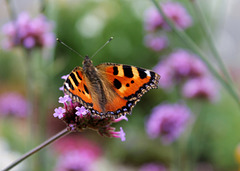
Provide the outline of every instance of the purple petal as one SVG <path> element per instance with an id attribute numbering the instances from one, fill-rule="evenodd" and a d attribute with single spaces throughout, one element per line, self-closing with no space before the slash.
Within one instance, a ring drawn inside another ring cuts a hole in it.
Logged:
<path id="1" fill-rule="evenodd" d="M 77 110 L 76 115 L 78 116 L 82 116 L 87 114 L 88 113 L 88 109 L 87 111 L 86 109 L 83 105 L 82 107 L 76 107 L 75 109 Z"/>
<path id="2" fill-rule="evenodd" d="M 28 37 L 24 39 L 23 44 L 27 49 L 29 49 L 34 47 L 36 43 L 34 38 L 32 37 Z"/>
<path id="3" fill-rule="evenodd" d="M 59 90 L 64 91 L 64 86 L 61 86 L 59 89 Z"/>
<path id="4" fill-rule="evenodd" d="M 114 120 L 114 122 L 118 122 L 122 120 L 124 120 L 128 121 L 128 117 L 127 119 L 126 115 L 120 117 L 119 118 Z"/>
<path id="5" fill-rule="evenodd" d="M 71 102 L 72 101 L 70 97 L 68 96 L 70 95 L 66 95 L 63 97 L 59 97 L 59 101 L 57 102 L 62 103 L 63 103 L 63 104 L 67 102 Z"/>
<path id="6" fill-rule="evenodd" d="M 121 141 L 125 141 L 126 139 L 125 135 L 126 135 L 121 126 L 120 129 L 120 135 Z"/>
<path id="7" fill-rule="evenodd" d="M 60 107 L 57 108 L 53 111 L 56 112 L 52 115 L 55 117 L 58 117 L 60 119 L 64 117 L 64 114 L 66 111 L 64 108 Z"/>
<path id="8" fill-rule="evenodd" d="M 69 76 L 69 74 L 65 75 L 64 75 L 60 78 L 66 80 Z"/>

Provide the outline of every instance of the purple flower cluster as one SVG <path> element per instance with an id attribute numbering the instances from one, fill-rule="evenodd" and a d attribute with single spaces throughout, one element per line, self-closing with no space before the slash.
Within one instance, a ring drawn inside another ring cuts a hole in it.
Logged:
<path id="1" fill-rule="evenodd" d="M 59 157 L 55 170 L 58 171 L 73 171 L 77 170 L 86 171 L 90 171 L 90 168 L 93 163 L 92 158 L 87 154 L 82 152 L 76 151 L 72 151 L 65 154 L 60 157 Z"/>
<path id="2" fill-rule="evenodd" d="M 161 137 L 163 144 L 169 144 L 176 140 L 183 132 L 185 129 L 190 120 L 192 115 L 190 110 L 187 106 L 180 104 L 163 104 L 154 108 L 146 124 L 146 130 L 150 138 L 154 138 Z"/>
<path id="3" fill-rule="evenodd" d="M 151 49 L 155 51 L 160 51 L 165 48 L 167 47 L 168 43 L 167 44 L 168 41 L 165 35 L 165 31 L 169 31 L 171 30 L 167 23 L 164 19 L 163 17 L 156 8 L 150 7 L 152 8 L 147 9 L 145 13 L 144 21 L 145 25 L 145 29 L 148 33 L 148 34 L 145 39 L 145 45 Z M 175 25 L 178 29 L 186 29 L 192 25 L 192 21 L 191 17 L 186 10 L 180 3 L 176 2 L 167 2 L 165 3 L 161 3 L 160 5 L 164 13 Z M 157 35 L 157 31 L 160 31 L 162 35 L 161 36 Z"/>
<path id="4" fill-rule="evenodd" d="M 60 156 L 58 159 L 55 169 L 57 171 L 64 171 L 75 170 L 88 171 L 92 170 L 92 167 L 95 161 L 99 158 L 101 154 L 101 150 L 97 145 L 90 141 L 82 138 L 78 139 L 69 137 L 57 143 L 57 150 L 60 154 Z"/>
<path id="5" fill-rule="evenodd" d="M 27 116 L 27 112 L 28 104 L 24 97 L 17 93 L 12 92 L 10 93 L 5 93 L 0 96 L 0 115 L 5 115 L 3 116 L 10 115 L 14 115 L 18 117 L 25 117 Z"/>
<path id="6" fill-rule="evenodd" d="M 175 85 L 182 85 L 182 93 L 184 97 L 189 98 L 203 98 L 212 101 L 216 100 L 217 92 L 216 84 L 212 77 L 209 76 L 209 73 L 205 65 L 201 60 L 197 58 L 197 56 L 184 50 L 180 49 L 170 54 L 166 59 L 161 61 L 156 65 L 154 69 L 157 73 L 161 75 L 161 80 L 159 84 L 163 89 L 169 89 Z"/>
<path id="7" fill-rule="evenodd" d="M 160 51 L 167 47 L 168 43 L 168 40 L 166 36 L 156 36 L 152 34 L 149 34 L 145 36 L 145 46 L 155 51 Z"/>
<path id="8" fill-rule="evenodd" d="M 24 12 L 19 14 L 16 20 L 5 24 L 2 28 L 2 32 L 6 37 L 2 43 L 3 48 L 6 49 L 10 49 L 16 46 L 22 46 L 27 49 L 31 49 L 35 47 L 51 47 L 54 45 L 55 41 L 55 36 L 53 32 L 52 31 L 53 27 L 52 23 L 48 21 L 44 15 L 40 15 L 37 17 L 33 19 L 31 19 L 28 13 Z"/>
<path id="9" fill-rule="evenodd" d="M 192 25 L 192 21 L 191 17 L 186 10 L 180 3 L 176 2 L 167 2 L 160 4 L 160 5 L 164 13 L 175 25 L 178 29 L 185 29 L 191 26 Z M 169 30 L 169 27 L 165 20 L 164 21 L 163 17 L 156 8 L 150 7 L 152 8 L 147 9 L 145 13 L 145 29 L 152 32 L 157 30 L 158 29 L 162 29 Z"/>
<path id="10" fill-rule="evenodd" d="M 52 116 L 57 117 L 62 120 L 67 124 L 69 130 L 72 131 L 83 131 L 83 130 L 88 128 L 89 129 L 96 130 L 100 135 L 110 137 L 119 138 L 123 141 L 125 141 L 125 134 L 122 128 L 123 127 L 120 127 L 120 131 L 116 132 L 114 127 L 111 127 L 111 124 L 122 120 L 126 120 L 128 119 L 124 116 L 117 119 L 115 119 L 111 117 L 102 118 L 99 116 L 94 116 L 79 103 L 77 102 L 72 102 L 71 98 L 67 95 L 64 96 L 59 98 L 59 103 L 63 103 L 65 107 L 59 107 L 54 110 L 55 113 Z"/>

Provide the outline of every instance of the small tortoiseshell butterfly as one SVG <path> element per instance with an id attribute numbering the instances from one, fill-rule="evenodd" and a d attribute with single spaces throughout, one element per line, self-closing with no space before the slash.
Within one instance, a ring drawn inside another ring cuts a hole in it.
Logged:
<path id="1" fill-rule="evenodd" d="M 80 103 L 94 115 L 98 115 L 102 118 L 109 117 L 113 117 L 118 118 L 123 115 L 130 114 L 133 108 L 140 99 L 142 95 L 151 89 L 157 88 L 160 77 L 158 74 L 150 70 L 145 69 L 128 65 L 119 64 L 111 63 L 105 63 L 98 65 L 95 67 L 92 62 L 88 56 L 85 56 L 83 63 L 83 67 L 76 66 L 70 74 L 64 83 L 64 93 L 68 94 L 72 99 L 72 100 Z"/>

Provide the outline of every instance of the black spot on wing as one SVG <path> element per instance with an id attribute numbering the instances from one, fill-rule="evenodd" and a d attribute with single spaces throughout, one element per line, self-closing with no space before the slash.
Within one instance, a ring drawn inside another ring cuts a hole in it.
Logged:
<path id="1" fill-rule="evenodd" d="M 74 73 L 71 73 L 70 76 L 74 82 L 74 83 L 77 87 L 79 84 L 79 83 L 76 78 Z"/>
<path id="2" fill-rule="evenodd" d="M 137 68 L 139 75 L 140 78 L 143 79 L 147 77 L 147 74 L 145 72 L 146 70 L 145 69 Z"/>
<path id="3" fill-rule="evenodd" d="M 127 78 L 132 78 L 133 76 L 132 67 L 127 65 L 123 65 L 124 76 L 129 77 Z"/>
<path id="4" fill-rule="evenodd" d="M 79 76 L 78 72 L 76 72 L 77 76 L 80 80 L 82 80 L 81 76 Z"/>
<path id="5" fill-rule="evenodd" d="M 113 73 L 114 75 L 118 75 L 118 67 L 114 66 L 113 69 Z"/>
<path id="6" fill-rule="evenodd" d="M 129 87 L 130 86 L 128 82 L 126 85 L 126 87 Z"/>
<path id="7" fill-rule="evenodd" d="M 113 81 L 114 86 L 118 89 L 120 89 L 122 86 L 121 82 L 117 79 L 114 79 L 114 83 Z"/>
<path id="8" fill-rule="evenodd" d="M 85 84 L 84 83 L 84 88 L 86 93 L 89 94 L 88 88 L 87 88 Z"/>

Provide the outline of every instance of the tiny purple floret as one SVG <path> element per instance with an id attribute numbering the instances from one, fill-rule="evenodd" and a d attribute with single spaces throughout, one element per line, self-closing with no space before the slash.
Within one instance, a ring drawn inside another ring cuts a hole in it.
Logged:
<path id="1" fill-rule="evenodd" d="M 125 114 L 124 116 L 122 116 L 114 120 L 114 122 L 118 122 L 122 120 L 124 120 L 128 121 L 128 119 Z"/>
<path id="2" fill-rule="evenodd" d="M 66 80 L 69 76 L 69 74 L 65 75 L 64 75 L 60 78 Z"/>
<path id="3" fill-rule="evenodd" d="M 121 141 L 125 141 L 126 139 L 125 135 L 126 135 L 121 126 L 120 128 L 120 133 L 119 131 Z"/>
<path id="4" fill-rule="evenodd" d="M 71 102 L 71 97 L 70 99 L 69 95 L 65 95 L 64 97 L 59 97 L 59 101 L 57 102 L 62 103 L 63 103 L 63 104 L 67 102 Z"/>
<path id="5" fill-rule="evenodd" d="M 86 108 L 84 106 L 78 107 L 78 105 L 75 109 L 78 111 L 75 113 L 77 116 L 82 116 L 87 114 L 88 113 L 88 109 L 87 111 Z"/>
<path id="6" fill-rule="evenodd" d="M 55 117 L 58 117 L 60 119 L 64 117 L 64 114 L 66 111 L 64 108 L 60 107 L 57 108 L 53 111 L 56 112 L 52 115 Z"/>
<path id="7" fill-rule="evenodd" d="M 125 141 L 126 139 L 125 135 L 126 135 L 122 128 L 123 127 L 120 127 L 120 131 L 117 132 L 111 131 L 111 136 L 116 138 L 120 138 L 122 140 L 120 141 Z"/>

